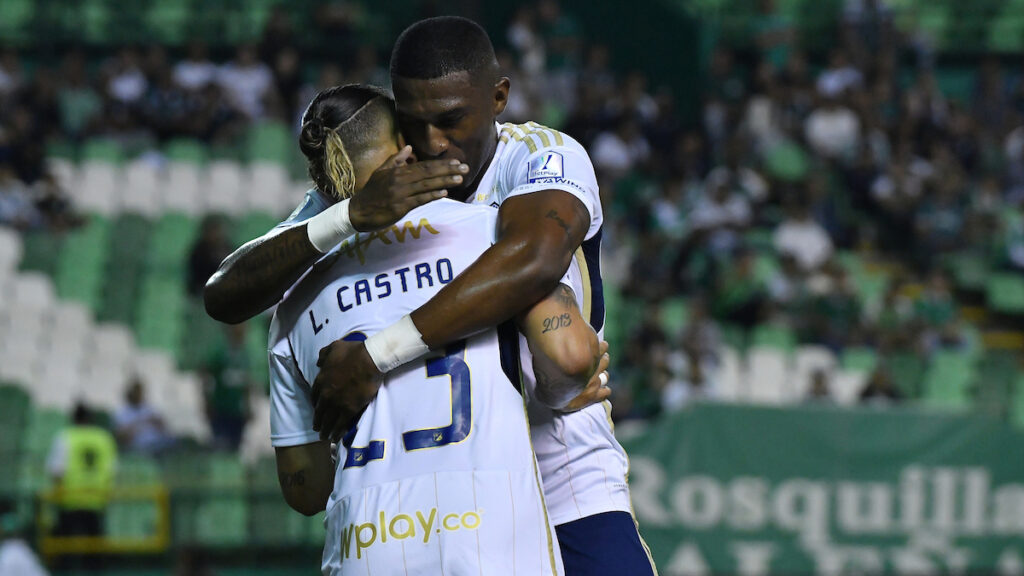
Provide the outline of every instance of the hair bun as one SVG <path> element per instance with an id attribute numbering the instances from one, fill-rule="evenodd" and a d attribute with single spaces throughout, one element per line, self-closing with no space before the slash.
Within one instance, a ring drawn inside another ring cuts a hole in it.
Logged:
<path id="1" fill-rule="evenodd" d="M 303 123 L 300 135 L 300 147 L 306 153 L 323 150 L 325 143 L 325 128 L 322 122 L 317 118 L 313 118 Z"/>

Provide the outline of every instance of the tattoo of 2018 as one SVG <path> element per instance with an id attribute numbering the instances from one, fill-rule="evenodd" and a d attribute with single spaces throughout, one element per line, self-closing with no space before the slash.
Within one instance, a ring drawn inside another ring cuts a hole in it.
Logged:
<path id="1" fill-rule="evenodd" d="M 547 318 L 543 321 L 544 329 L 541 334 L 557 330 L 560 328 L 570 326 L 572 322 L 570 314 L 564 313 L 560 315 Z"/>
<path id="2" fill-rule="evenodd" d="M 293 474 L 279 474 L 280 485 L 285 488 L 304 486 L 305 482 L 305 470 L 301 470 Z"/>
<path id="3" fill-rule="evenodd" d="M 546 214 L 546 218 L 552 219 L 556 221 L 561 228 L 565 231 L 567 235 L 570 234 L 570 230 L 569 226 L 559 215 L 556 210 L 551 210 Z"/>

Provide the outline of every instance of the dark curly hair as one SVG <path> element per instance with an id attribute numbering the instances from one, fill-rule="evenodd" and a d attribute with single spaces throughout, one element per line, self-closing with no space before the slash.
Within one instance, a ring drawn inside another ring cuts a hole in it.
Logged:
<path id="1" fill-rule="evenodd" d="M 385 90 L 373 86 L 358 84 L 350 84 L 326 89 L 318 93 L 310 103 L 303 115 L 299 143 L 300 149 L 307 159 L 309 174 L 318 190 L 339 200 L 349 197 L 354 192 L 355 174 L 348 150 L 359 150 L 370 143 L 378 122 L 385 120 L 391 123 L 390 128 L 394 130 L 394 100 Z"/>

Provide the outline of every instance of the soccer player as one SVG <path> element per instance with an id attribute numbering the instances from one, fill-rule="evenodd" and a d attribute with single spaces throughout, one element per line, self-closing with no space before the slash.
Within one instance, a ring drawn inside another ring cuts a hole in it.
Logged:
<path id="1" fill-rule="evenodd" d="M 510 82 L 499 76 L 492 46 L 485 32 L 476 23 L 460 18 L 440 18 L 421 21 L 403 33 L 392 55 L 392 74 L 400 113 L 399 126 L 421 162 L 381 169 L 350 202 L 373 197 L 368 190 L 386 189 L 388 198 L 408 198 L 409 188 L 426 189 L 429 183 L 410 185 L 411 173 L 422 162 L 457 167 L 459 174 L 438 176 L 451 198 L 500 206 L 498 240 L 467 271 L 409 317 L 363 343 L 337 341 L 321 357 L 317 427 L 327 435 L 339 436 L 377 393 L 381 374 L 424 353 L 508 320 L 553 290 L 572 259 L 586 265 L 585 284 L 579 291 L 585 316 L 598 331 L 603 330 L 604 312 L 599 265 L 602 214 L 595 176 L 585 150 L 568 136 L 533 124 L 497 126 L 495 120 L 506 104 Z M 535 409 L 531 429 L 550 510 L 557 529 L 568 574 L 650 574 L 655 572 L 632 516 L 625 476 L 628 463 L 612 432 L 605 405 L 596 405 L 571 414 Z M 229 257 L 207 287 L 206 304 L 213 316 L 239 321 L 248 317 L 239 300 L 263 298 L 260 305 L 269 306 L 323 253 L 352 233 L 345 200 L 308 221 L 252 243 Z M 608 389 L 589 387 L 569 408 L 604 400 Z M 325 204 L 309 202 L 294 215 L 293 222 L 300 222 Z M 233 295 L 230 299 L 211 298 L 211 292 Z"/>
<path id="2" fill-rule="evenodd" d="M 447 188 L 449 198 L 500 207 L 497 242 L 425 305 L 361 342 L 337 341 L 323 351 L 313 393 L 317 396 L 315 423 L 320 431 L 336 438 L 380 388 L 381 376 L 432 349 L 438 349 L 489 327 L 499 325 L 554 290 L 574 258 L 584 272 L 583 314 L 600 335 L 604 328 L 604 305 L 599 260 L 603 217 L 594 169 L 584 148 L 569 136 L 533 123 L 497 126 L 495 121 L 505 108 L 510 88 L 509 79 L 500 76 L 493 48 L 485 31 L 473 21 L 456 17 L 437 17 L 415 23 L 401 34 L 392 51 L 391 73 L 400 130 L 420 160 L 458 160 L 469 166 L 462 184 Z M 632 515 L 626 476 L 628 463 L 625 453 L 614 437 L 605 402 L 569 414 L 541 409 L 531 410 L 531 431 L 549 510 L 555 524 L 567 574 L 595 576 L 655 574 L 655 568 Z"/>
<path id="3" fill-rule="evenodd" d="M 518 332 L 487 330 L 394 372 L 339 448 L 339 466 L 335 474 L 328 445 L 312 427 L 313 406 L 310 389 L 321 347 L 337 338 L 359 341 L 426 301 L 470 265 L 493 241 L 497 212 L 492 208 L 445 200 L 415 209 L 391 229 L 354 236 L 333 250 L 306 275 L 279 306 L 272 323 L 269 352 L 272 375 L 272 434 L 283 492 L 292 507 L 309 515 L 327 507 L 327 539 L 323 559 L 324 574 L 563 574 L 557 544 L 545 508 L 520 387 Z M 357 139 L 377 150 L 370 156 L 387 157 L 389 147 L 397 150 L 391 101 L 372 89 L 348 86 L 315 101 L 311 111 L 357 110 L 335 128 L 324 127 L 318 113 L 304 123 L 302 139 L 312 168 L 334 165 L 321 187 L 348 194 L 364 167 L 367 151 L 350 146 Z M 534 394 L 560 407 L 582 390 L 599 359 L 597 336 L 580 314 L 572 289 L 561 284 L 553 294 L 520 319 L 540 382 Z M 565 357 L 591 360 L 568 373 L 558 362 Z M 564 346 L 580 346 L 584 353 L 563 354 Z M 573 269 L 569 283 L 579 283 L 579 270 Z M 328 156 L 315 153 L 332 141 Z"/>

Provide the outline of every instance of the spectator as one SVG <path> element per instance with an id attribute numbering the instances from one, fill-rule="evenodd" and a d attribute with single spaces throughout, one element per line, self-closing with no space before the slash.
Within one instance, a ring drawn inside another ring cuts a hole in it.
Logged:
<path id="1" fill-rule="evenodd" d="M 698 358 L 690 356 L 682 367 L 681 377 L 675 378 L 669 372 L 669 377 L 663 380 L 661 392 L 661 406 L 663 412 L 670 413 L 679 411 L 694 401 L 718 399 L 719 395 L 718 387 L 709 375 L 702 361 Z"/>
<path id="2" fill-rule="evenodd" d="M 141 67 L 139 53 L 133 48 L 127 47 L 122 49 L 114 59 L 107 64 L 105 73 L 106 79 L 106 95 L 115 105 L 130 108 L 140 101 L 146 91 L 148 84 L 146 77 Z"/>
<path id="3" fill-rule="evenodd" d="M 127 389 L 125 397 L 126 403 L 116 414 L 114 418 L 115 432 L 120 445 L 128 451 L 137 452 L 156 456 L 173 447 L 174 443 L 173 437 L 168 434 L 163 420 L 145 400 L 145 390 L 142 381 L 136 377 L 132 381 Z"/>
<path id="4" fill-rule="evenodd" d="M 245 343 L 245 325 L 240 325 L 226 326 L 226 338 L 223 344 L 213 351 L 206 365 L 206 371 L 209 377 L 206 399 L 206 409 L 216 448 L 236 452 L 240 446 L 244 428 L 250 416 L 249 396 L 256 387 L 250 372 L 251 361 Z"/>
<path id="5" fill-rule="evenodd" d="M 863 81 L 863 74 L 850 63 L 847 54 L 841 49 L 836 49 L 831 53 L 828 68 L 819 75 L 816 84 L 817 89 L 820 94 L 828 98 L 839 98 L 851 90 L 861 88 Z"/>
<path id="6" fill-rule="evenodd" d="M 223 260 L 231 251 L 224 229 L 223 221 L 217 216 L 207 216 L 202 222 L 199 235 L 190 252 L 188 267 L 188 274 L 186 287 L 189 294 L 199 298 L 207 281 L 216 271 Z"/>
<path id="7" fill-rule="evenodd" d="M 811 375 L 811 379 L 807 397 L 805 401 L 810 404 L 833 404 L 827 371 L 819 368 L 814 370 Z"/>
<path id="8" fill-rule="evenodd" d="M 705 193 L 696 204 L 690 216 L 690 224 L 691 232 L 700 235 L 711 254 L 720 257 L 734 250 L 739 245 L 740 239 L 739 232 L 743 230 L 752 222 L 752 211 L 749 200 L 740 192 L 731 187 L 735 183 L 723 176 L 709 182 L 705 185 Z"/>
<path id="9" fill-rule="evenodd" d="M 194 117 L 198 104 L 195 97 L 189 95 L 185 90 L 174 84 L 171 69 L 166 66 L 153 70 L 149 89 L 140 104 L 140 113 L 149 128 L 154 131 L 158 140 L 162 142 L 185 134 L 190 119 Z"/>
<path id="10" fill-rule="evenodd" d="M 596 169 L 606 176 L 615 180 L 619 179 L 648 160 L 651 152 L 650 147 L 640 130 L 638 122 L 627 115 L 619 121 L 614 131 L 601 133 L 595 140 L 591 150 L 591 155 Z"/>
<path id="11" fill-rule="evenodd" d="M 296 43 L 293 24 L 290 18 L 290 12 L 282 3 L 272 6 L 264 27 L 261 39 L 259 43 L 259 58 L 268 65 L 275 65 L 281 53 L 286 50 L 293 50 Z"/>
<path id="12" fill-rule="evenodd" d="M 845 269 L 837 265 L 832 265 L 825 275 L 818 276 L 811 284 L 812 298 L 810 310 L 805 311 L 809 317 L 808 324 L 812 332 L 811 341 L 821 343 L 838 352 L 844 347 L 859 342 L 862 338 L 862 314 L 860 302 Z"/>
<path id="13" fill-rule="evenodd" d="M 84 55 L 79 50 L 71 53 L 65 58 L 62 73 L 64 84 L 58 91 L 58 101 L 60 109 L 61 128 L 71 138 L 77 140 L 89 135 L 97 129 L 96 125 L 102 113 L 102 99 L 89 83 L 86 76 Z"/>
<path id="14" fill-rule="evenodd" d="M 217 66 L 208 59 L 206 45 L 199 41 L 194 41 L 188 46 L 186 58 L 174 65 L 173 78 L 176 85 L 190 92 L 199 93 L 216 79 L 217 71 Z"/>
<path id="15" fill-rule="evenodd" d="M 519 63 L 524 71 L 529 74 L 542 73 L 546 58 L 544 43 L 540 39 L 536 26 L 536 18 L 535 11 L 531 6 L 521 5 L 516 9 L 511 22 L 506 32 L 506 38 L 510 46 L 515 50 Z M 600 89 L 600 85 L 594 88 Z"/>
<path id="16" fill-rule="evenodd" d="M 58 492 L 58 516 L 54 536 L 100 536 L 103 532 L 103 519 L 112 488 L 117 459 L 117 446 L 113 436 L 106 430 L 94 424 L 92 414 L 84 405 L 78 403 L 73 412 L 72 423 L 55 438 L 47 460 L 47 469 Z M 90 557 L 81 563 L 91 568 L 97 567 L 97 559 Z"/>
<path id="17" fill-rule="evenodd" d="M 824 97 L 820 106 L 807 117 L 804 130 L 806 139 L 816 153 L 827 159 L 836 160 L 853 159 L 859 141 L 860 131 L 860 122 L 856 114 L 834 97 Z"/>
<path id="18" fill-rule="evenodd" d="M 681 348 L 684 354 L 709 368 L 718 367 L 720 350 L 722 346 L 721 330 L 708 314 L 706 300 L 702 297 L 696 297 L 690 301 L 688 321 L 681 334 L 680 339 Z"/>
<path id="19" fill-rule="evenodd" d="M 715 315 L 720 320 L 738 325 L 748 331 L 763 319 L 767 300 L 767 290 L 763 283 L 755 274 L 755 261 L 753 252 L 742 248 L 737 254 L 734 261 L 726 266 L 723 272 L 719 273 L 716 285 L 716 298 L 713 304 Z"/>
<path id="20" fill-rule="evenodd" d="M 860 394 L 860 399 L 863 404 L 871 403 L 878 404 L 882 404 L 897 403 L 903 400 L 903 395 L 893 384 L 888 370 L 884 363 L 879 363 L 870 376 L 867 384 Z"/>
<path id="21" fill-rule="evenodd" d="M 0 49 L 0 104 L 4 104 L 10 101 L 21 88 L 24 82 L 21 65 L 17 52 L 12 48 Z"/>
<path id="22" fill-rule="evenodd" d="M 23 536 L 18 533 L 17 519 L 10 506 L 3 502 L 0 506 L 0 576 L 48 576 L 48 573 L 31 547 Z"/>
<path id="23" fill-rule="evenodd" d="M 250 120 L 259 120 L 265 115 L 265 101 L 273 87 L 273 73 L 269 67 L 257 59 L 255 47 L 249 45 L 238 46 L 234 60 L 220 67 L 217 73 L 217 83 L 223 91 L 231 105 Z"/>
<path id="24" fill-rule="evenodd" d="M 943 273 L 937 271 L 932 273 L 926 288 L 915 303 L 915 319 L 922 328 L 921 338 L 922 347 L 927 351 L 931 351 L 941 347 L 956 347 L 963 344 L 963 338 L 959 330 L 956 309 L 953 301 L 948 279 Z"/>
<path id="25" fill-rule="evenodd" d="M 0 225 L 10 226 L 19 229 L 29 229 L 39 227 L 43 222 L 43 217 L 32 201 L 30 190 L 16 175 L 9 166 L 0 163 Z"/>
<path id="26" fill-rule="evenodd" d="M 805 273 L 816 271 L 829 261 L 833 253 L 832 241 L 826 231 L 816 222 L 812 219 L 809 208 L 802 202 L 793 201 L 788 208 L 786 218 L 776 229 L 773 236 L 773 243 L 777 252 L 781 255 L 791 256 Z"/>

